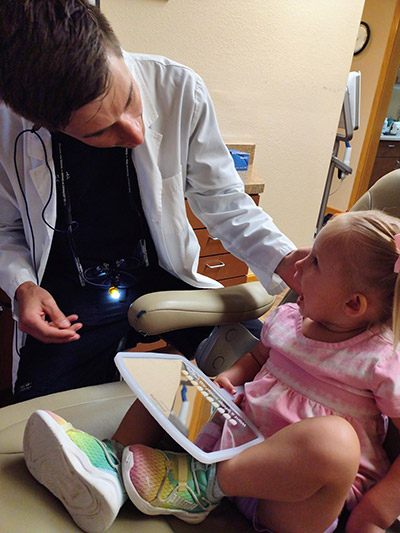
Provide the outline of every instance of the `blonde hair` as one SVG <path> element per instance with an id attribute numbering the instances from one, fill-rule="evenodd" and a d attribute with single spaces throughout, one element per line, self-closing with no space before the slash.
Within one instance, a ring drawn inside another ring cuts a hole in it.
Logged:
<path id="1" fill-rule="evenodd" d="M 327 238 L 334 238 L 338 256 L 346 269 L 346 277 L 350 290 L 377 295 L 377 302 L 380 309 L 380 323 L 386 323 L 390 321 L 394 336 L 394 346 L 396 347 L 400 339 L 400 275 L 394 272 L 394 266 L 399 256 L 400 252 L 397 248 L 394 237 L 400 232 L 400 220 L 381 211 L 374 210 L 343 213 L 333 218 L 333 222 L 327 223 L 337 225 L 339 231 L 328 232 Z"/>

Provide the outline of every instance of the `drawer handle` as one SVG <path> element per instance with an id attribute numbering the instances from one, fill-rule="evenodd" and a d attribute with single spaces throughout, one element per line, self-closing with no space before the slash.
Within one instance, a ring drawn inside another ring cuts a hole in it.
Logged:
<path id="1" fill-rule="evenodd" d="M 394 144 L 390 144 L 389 143 L 388 148 L 395 148 L 395 145 Z"/>
<path id="2" fill-rule="evenodd" d="M 209 234 L 208 236 L 209 238 L 210 239 L 214 241 L 218 241 L 219 240 L 218 238 L 213 236 Z"/>
<path id="3" fill-rule="evenodd" d="M 224 264 L 221 260 L 220 264 L 214 265 L 205 264 L 207 265 L 205 266 L 211 269 L 221 268 L 226 266 L 225 263 Z"/>

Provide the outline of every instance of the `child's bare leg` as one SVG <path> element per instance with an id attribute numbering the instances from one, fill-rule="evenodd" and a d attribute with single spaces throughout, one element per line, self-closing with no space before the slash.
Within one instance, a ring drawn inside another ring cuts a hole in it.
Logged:
<path id="1" fill-rule="evenodd" d="M 253 497 L 264 501 L 259 503 L 258 518 L 262 525 L 274 531 L 295 533 L 307 531 L 309 533 L 325 531 L 340 513 L 359 466 L 360 451 L 358 438 L 352 426 L 340 417 L 330 416 L 308 419 L 291 425 L 280 431 L 262 443 L 247 450 L 232 459 L 217 465 L 217 476 L 220 487 L 225 494 L 233 496 Z"/>
<path id="2" fill-rule="evenodd" d="M 122 420 L 118 428 L 112 438 L 124 446 L 128 446 L 134 444 L 142 444 L 155 447 L 165 432 L 158 423 L 138 399 L 136 400 L 129 409 Z"/>

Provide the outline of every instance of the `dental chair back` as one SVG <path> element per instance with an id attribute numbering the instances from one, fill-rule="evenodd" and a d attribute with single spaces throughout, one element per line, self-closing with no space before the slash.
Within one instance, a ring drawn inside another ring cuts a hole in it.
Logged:
<path id="1" fill-rule="evenodd" d="M 355 211 L 376 209 L 385 211 L 388 214 L 400 218 L 400 169 L 396 169 L 380 178 L 352 207 L 349 211 Z"/>

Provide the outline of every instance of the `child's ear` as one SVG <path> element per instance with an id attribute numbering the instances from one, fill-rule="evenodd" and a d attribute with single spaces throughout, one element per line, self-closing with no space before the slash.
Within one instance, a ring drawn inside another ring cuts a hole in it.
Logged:
<path id="1" fill-rule="evenodd" d="M 355 293 L 349 300 L 345 302 L 344 307 L 346 314 L 354 318 L 364 315 L 368 307 L 368 303 L 367 299 L 364 294 L 360 293 Z"/>

